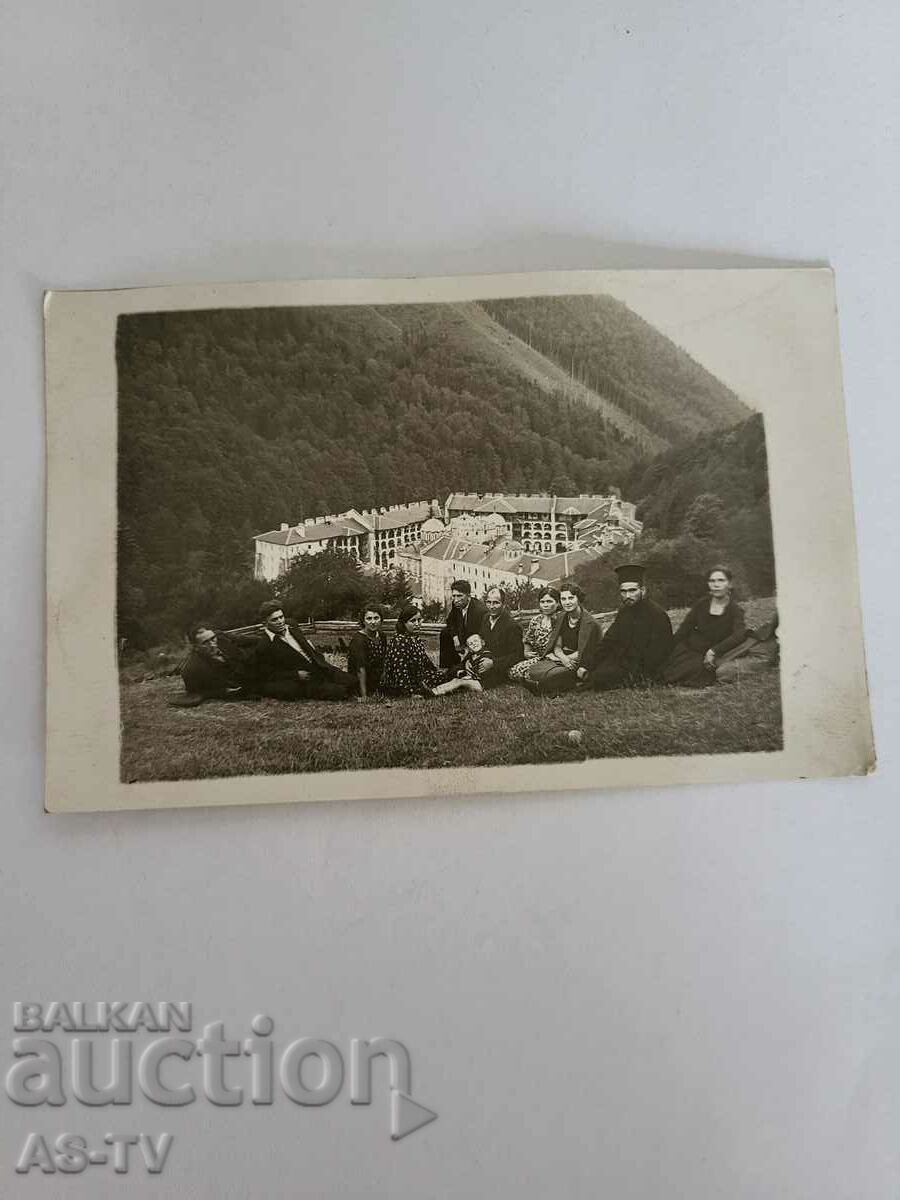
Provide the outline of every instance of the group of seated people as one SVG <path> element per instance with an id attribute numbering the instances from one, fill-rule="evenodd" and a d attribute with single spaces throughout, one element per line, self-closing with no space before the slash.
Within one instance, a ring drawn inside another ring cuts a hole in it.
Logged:
<path id="1" fill-rule="evenodd" d="M 538 612 L 524 630 L 507 609 L 500 588 L 488 588 L 482 601 L 472 596 L 469 582 L 457 579 L 451 586 L 451 606 L 440 634 L 439 664 L 434 664 L 421 636 L 422 600 L 411 601 L 400 610 L 393 637 L 386 636 L 380 607 L 366 604 L 347 650 L 346 671 L 332 664 L 285 615 L 277 600 L 260 607 L 261 632 L 245 640 L 214 631 L 207 622 L 194 625 L 188 634 L 192 648 L 181 670 L 186 694 L 174 702 L 188 705 L 212 698 L 228 699 L 262 695 L 282 700 L 368 700 L 374 697 L 439 697 L 458 691 L 481 692 L 502 684 L 519 684 L 536 695 L 555 696 L 577 689 L 602 691 L 661 683 L 696 689 L 737 679 L 778 663 L 777 616 L 759 629 L 748 631 L 741 608 L 733 598 L 732 575 L 725 567 L 715 567 L 708 574 L 708 593 L 691 608 L 674 634 L 668 613 L 648 597 L 643 566 L 618 566 L 620 607 L 606 633 L 585 606 L 582 589 L 571 583 L 541 591 Z"/>

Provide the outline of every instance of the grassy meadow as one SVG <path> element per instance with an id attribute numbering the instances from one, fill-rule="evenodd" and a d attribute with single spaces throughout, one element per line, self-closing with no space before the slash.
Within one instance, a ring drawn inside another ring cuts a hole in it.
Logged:
<path id="1" fill-rule="evenodd" d="M 659 687 L 603 693 L 579 692 L 552 699 L 535 697 L 520 687 L 506 686 L 481 694 L 459 693 L 431 701 L 415 698 L 340 704 L 313 701 L 291 704 L 269 699 L 206 703 L 196 708 L 174 708 L 166 701 L 183 690 L 179 676 L 172 673 L 171 656 L 159 655 L 155 673 L 130 667 L 121 673 L 121 778 L 126 782 L 401 767 L 412 769 L 581 761 L 602 758 L 773 751 L 783 746 L 779 678 L 777 670 L 734 684 L 698 690 Z M 764 619 L 772 611 L 773 601 L 757 601 L 745 606 L 749 625 Z M 573 729 L 581 732 L 581 741 L 568 737 Z"/>

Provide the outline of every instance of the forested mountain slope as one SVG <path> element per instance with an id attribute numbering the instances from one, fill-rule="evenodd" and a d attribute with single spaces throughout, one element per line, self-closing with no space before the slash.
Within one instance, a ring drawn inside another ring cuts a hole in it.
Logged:
<path id="1" fill-rule="evenodd" d="M 542 352 L 499 352 L 497 317 L 451 305 L 229 310 L 128 315 L 120 319 L 117 341 L 119 393 L 119 620 L 169 628 L 209 589 L 232 587 L 250 575 L 254 533 L 323 512 L 444 496 L 451 490 L 596 492 L 623 485 L 646 454 L 648 432 L 654 446 L 688 436 L 697 423 L 720 424 L 738 400 L 616 301 L 595 328 L 619 377 L 639 380 L 643 409 L 628 395 L 620 412 L 611 411 L 609 396 L 592 406 L 566 396 L 583 385 L 569 387 L 556 342 L 558 300 L 514 302 L 528 307 L 529 336 L 555 350 L 541 367 Z M 503 322 L 513 322 L 513 302 L 503 301 Z M 671 408 L 666 390 L 677 381 L 677 405 Z M 692 409 L 689 379 L 697 381 Z M 599 343 L 591 362 L 603 356 Z"/>
<path id="2" fill-rule="evenodd" d="M 712 566 L 722 563 L 733 570 L 739 596 L 771 596 L 776 589 L 765 436 L 762 415 L 758 414 L 731 428 L 706 433 L 634 467 L 623 483 L 626 496 L 637 503 L 637 514 L 645 526 L 633 550 L 612 552 L 607 558 L 584 569 L 581 581 L 587 588 L 589 601 L 598 608 L 614 608 L 618 600 L 618 585 L 611 567 L 635 559 L 647 564 L 653 596 L 668 607 L 689 604 L 705 593 L 705 577 Z"/>
<path id="3" fill-rule="evenodd" d="M 480 305 L 494 319 L 551 360 L 561 365 L 573 378 L 591 388 L 664 443 L 675 444 L 703 431 L 733 424 L 749 416 L 750 410 L 737 396 L 664 335 L 617 300 L 608 296 L 568 296 L 485 301 Z"/>
<path id="4" fill-rule="evenodd" d="M 486 353 L 492 352 L 498 360 L 547 393 L 560 395 L 597 410 L 608 423 L 610 428 L 643 452 L 651 453 L 665 449 L 669 442 L 651 429 L 622 405 L 573 375 L 557 362 L 526 342 L 490 315 L 485 305 L 478 303 L 461 303 L 452 306 L 452 310 L 480 341 Z"/>

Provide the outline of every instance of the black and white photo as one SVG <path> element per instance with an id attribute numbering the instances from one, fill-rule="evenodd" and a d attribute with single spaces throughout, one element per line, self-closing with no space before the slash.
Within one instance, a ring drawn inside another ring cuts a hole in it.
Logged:
<path id="1" fill-rule="evenodd" d="M 140 804 L 150 787 L 192 785 L 265 777 L 339 794 L 392 794 L 399 772 L 415 790 L 601 786 L 644 764 L 647 779 L 679 779 L 690 760 L 737 778 L 754 759 L 750 774 L 781 772 L 791 708 L 783 667 L 805 648 L 796 615 L 808 598 L 784 591 L 805 514 L 780 511 L 772 499 L 771 461 L 792 479 L 821 467 L 799 446 L 773 446 L 772 431 L 797 401 L 773 391 L 758 357 L 758 328 L 716 330 L 718 295 L 747 284 L 751 303 L 771 303 L 758 273 L 627 273 L 486 280 L 368 282 L 363 303 L 357 287 L 294 285 L 304 293 L 286 304 L 290 286 L 235 288 L 222 304 L 223 288 L 129 293 L 127 306 L 110 305 L 105 353 L 113 355 L 115 443 L 104 473 L 114 472 L 114 604 L 103 614 L 116 684 L 118 792 Z M 679 335 L 678 320 L 694 304 L 713 333 Z"/>

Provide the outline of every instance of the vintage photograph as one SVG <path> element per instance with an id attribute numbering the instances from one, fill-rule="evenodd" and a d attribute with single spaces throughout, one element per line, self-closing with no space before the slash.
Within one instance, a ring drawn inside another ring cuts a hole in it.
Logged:
<path id="1" fill-rule="evenodd" d="M 777 599 L 763 415 L 677 345 L 611 295 L 528 297 L 453 304 L 264 308 L 122 314 L 117 326 L 118 428 L 117 636 L 122 722 L 122 782 L 399 767 L 498 766 L 621 757 L 773 751 L 782 747 Z"/>
<path id="2" fill-rule="evenodd" d="M 50 295 L 48 310 L 48 394 L 50 463 L 48 748 L 61 773 L 49 772 L 48 807 L 67 807 L 63 746 L 98 765 L 99 796 L 82 782 L 76 807 L 241 802 L 254 778 L 253 800 L 520 790 L 866 769 L 871 759 L 850 502 L 833 455 L 845 452 L 838 373 L 822 331 L 833 282 L 828 272 L 593 273 L 431 281 L 363 281 Z M 94 496 L 97 522 L 84 528 L 67 507 L 80 443 L 78 486 Z M 822 408 L 814 433 L 799 441 L 813 395 Z M 838 552 L 816 525 L 850 528 Z M 79 654 L 88 678 L 79 692 L 72 685 Z M 809 622 L 828 603 L 829 629 Z"/>

